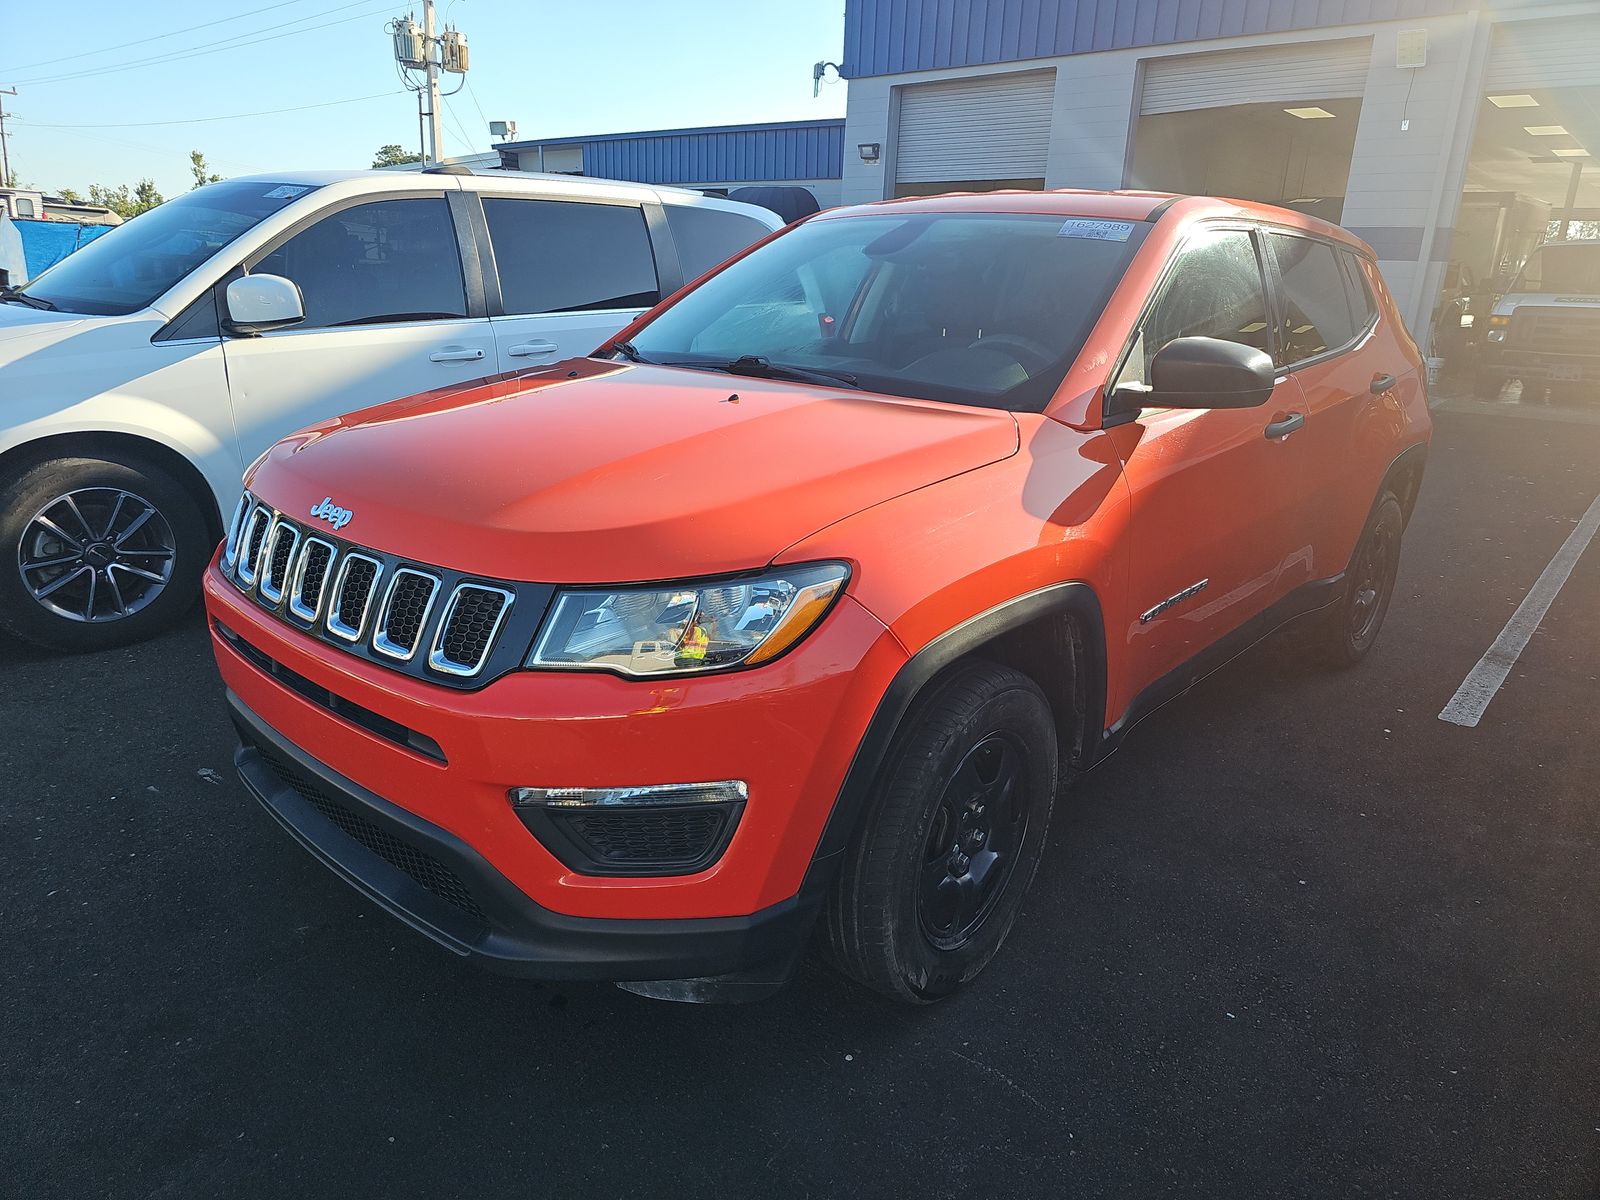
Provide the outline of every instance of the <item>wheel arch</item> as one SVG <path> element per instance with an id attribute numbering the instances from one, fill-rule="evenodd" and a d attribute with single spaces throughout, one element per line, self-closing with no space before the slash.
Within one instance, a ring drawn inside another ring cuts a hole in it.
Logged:
<path id="1" fill-rule="evenodd" d="M 1404 450 L 1391 462 L 1374 500 L 1374 509 L 1386 491 L 1394 493 L 1400 502 L 1405 521 L 1408 525 L 1419 496 L 1426 463 L 1428 447 L 1426 443 L 1420 443 Z"/>
<path id="2" fill-rule="evenodd" d="M 807 880 L 808 887 L 823 883 L 838 865 L 865 812 L 894 740 L 916 709 L 917 701 L 957 664 L 979 657 L 1011 667 L 1033 679 L 1049 699 L 1057 727 L 1061 761 L 1069 770 L 1080 771 L 1092 764 L 1101 749 L 1106 703 L 1107 675 L 1104 624 L 1099 598 L 1089 583 L 1068 581 L 1016 597 L 971 618 L 932 640 L 903 664 L 887 688 L 853 758 L 818 845 Z"/>
<path id="3" fill-rule="evenodd" d="M 147 437 L 115 431 L 78 431 L 46 435 L 14 446 L 0 453 L 0 480 L 40 463 L 63 457 L 90 457 L 121 461 L 129 456 L 143 460 L 166 472 L 192 497 L 206 524 L 208 535 L 220 542 L 223 532 L 223 519 L 212 487 L 192 460 L 171 446 Z"/>

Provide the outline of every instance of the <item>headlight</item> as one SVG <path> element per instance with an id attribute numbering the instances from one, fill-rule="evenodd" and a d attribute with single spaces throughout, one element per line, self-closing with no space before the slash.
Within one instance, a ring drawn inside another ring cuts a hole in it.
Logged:
<path id="1" fill-rule="evenodd" d="M 748 577 L 626 588 L 561 591 L 525 665 L 538 668 L 608 670 L 631 676 L 710 671 L 767 662 L 783 653 L 816 626 L 842 590 L 849 571 L 842 563 L 826 563 L 777 568 Z"/>

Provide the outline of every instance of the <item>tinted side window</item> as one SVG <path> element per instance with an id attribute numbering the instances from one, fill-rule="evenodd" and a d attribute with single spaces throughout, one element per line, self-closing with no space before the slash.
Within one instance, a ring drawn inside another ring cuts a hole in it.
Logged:
<path id="1" fill-rule="evenodd" d="M 307 317 L 296 329 L 397 321 L 464 317 L 467 311 L 460 256 L 446 200 L 440 197 L 376 201 L 342 210 L 301 231 L 257 262 L 251 272 L 283 275 L 301 286 Z"/>
<path id="2" fill-rule="evenodd" d="M 1377 305 L 1357 255 L 1348 251 L 1340 251 L 1340 257 L 1344 266 L 1349 300 L 1359 330 L 1365 329 L 1377 314 Z"/>
<path id="3" fill-rule="evenodd" d="M 1283 327 L 1280 333 L 1279 364 L 1292 364 L 1351 343 L 1359 324 L 1350 306 L 1348 291 L 1335 249 L 1330 244 L 1306 238 L 1274 233 L 1268 235 L 1276 258 L 1284 302 Z"/>
<path id="4" fill-rule="evenodd" d="M 1262 350 L 1269 349 L 1268 315 L 1262 273 L 1250 234 L 1241 230 L 1202 230 L 1187 242 L 1160 296 L 1149 314 L 1120 382 L 1148 382 L 1150 361 L 1165 344 L 1180 337 L 1201 336 L 1231 341 Z"/>
<path id="5" fill-rule="evenodd" d="M 505 309 L 508 314 L 538 314 L 593 309 L 648 307 L 660 298 L 654 260 L 642 209 L 634 206 L 485 197 L 483 205 L 497 265 Z"/>
<path id="6" fill-rule="evenodd" d="M 693 279 L 738 253 L 772 231 L 755 219 L 741 214 L 692 205 L 667 204 L 665 208 L 668 225 L 676 246 L 685 280 Z"/>

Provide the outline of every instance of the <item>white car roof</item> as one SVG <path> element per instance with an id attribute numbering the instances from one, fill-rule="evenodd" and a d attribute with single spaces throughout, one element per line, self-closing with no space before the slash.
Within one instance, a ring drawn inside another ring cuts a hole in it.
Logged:
<path id="1" fill-rule="evenodd" d="M 291 170 L 228 178 L 227 183 L 283 184 L 335 189 L 345 196 L 367 190 L 387 192 L 414 190 L 436 191 L 442 188 L 482 191 L 526 190 L 537 194 L 559 193 L 594 199 L 635 200 L 654 199 L 666 204 L 711 207 L 748 216 L 775 230 L 783 225 L 782 219 L 766 208 L 702 194 L 691 190 L 633 182 L 559 174 L 490 169 L 468 173 L 376 170 L 315 171 Z"/>

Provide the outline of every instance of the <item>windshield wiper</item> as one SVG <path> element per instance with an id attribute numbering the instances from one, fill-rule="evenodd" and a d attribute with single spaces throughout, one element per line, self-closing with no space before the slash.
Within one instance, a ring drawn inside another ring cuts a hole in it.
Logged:
<path id="1" fill-rule="evenodd" d="M 58 311 L 57 306 L 52 302 L 42 298 L 28 295 L 23 292 L 18 287 L 7 285 L 0 287 L 0 301 L 7 301 L 19 303 L 37 309 L 52 311 Z"/>
<path id="2" fill-rule="evenodd" d="M 616 342 L 612 348 L 613 352 L 619 354 L 628 361 L 641 364 L 648 364 L 653 361 L 643 355 L 631 341 Z"/>
<path id="3" fill-rule="evenodd" d="M 697 363 L 684 365 L 707 366 L 733 374 L 762 378 L 789 380 L 827 385 L 840 385 L 859 390 L 861 386 L 855 376 L 846 372 L 837 372 L 824 369 L 808 368 L 773 362 L 764 355 L 747 354 L 726 363 Z"/>

